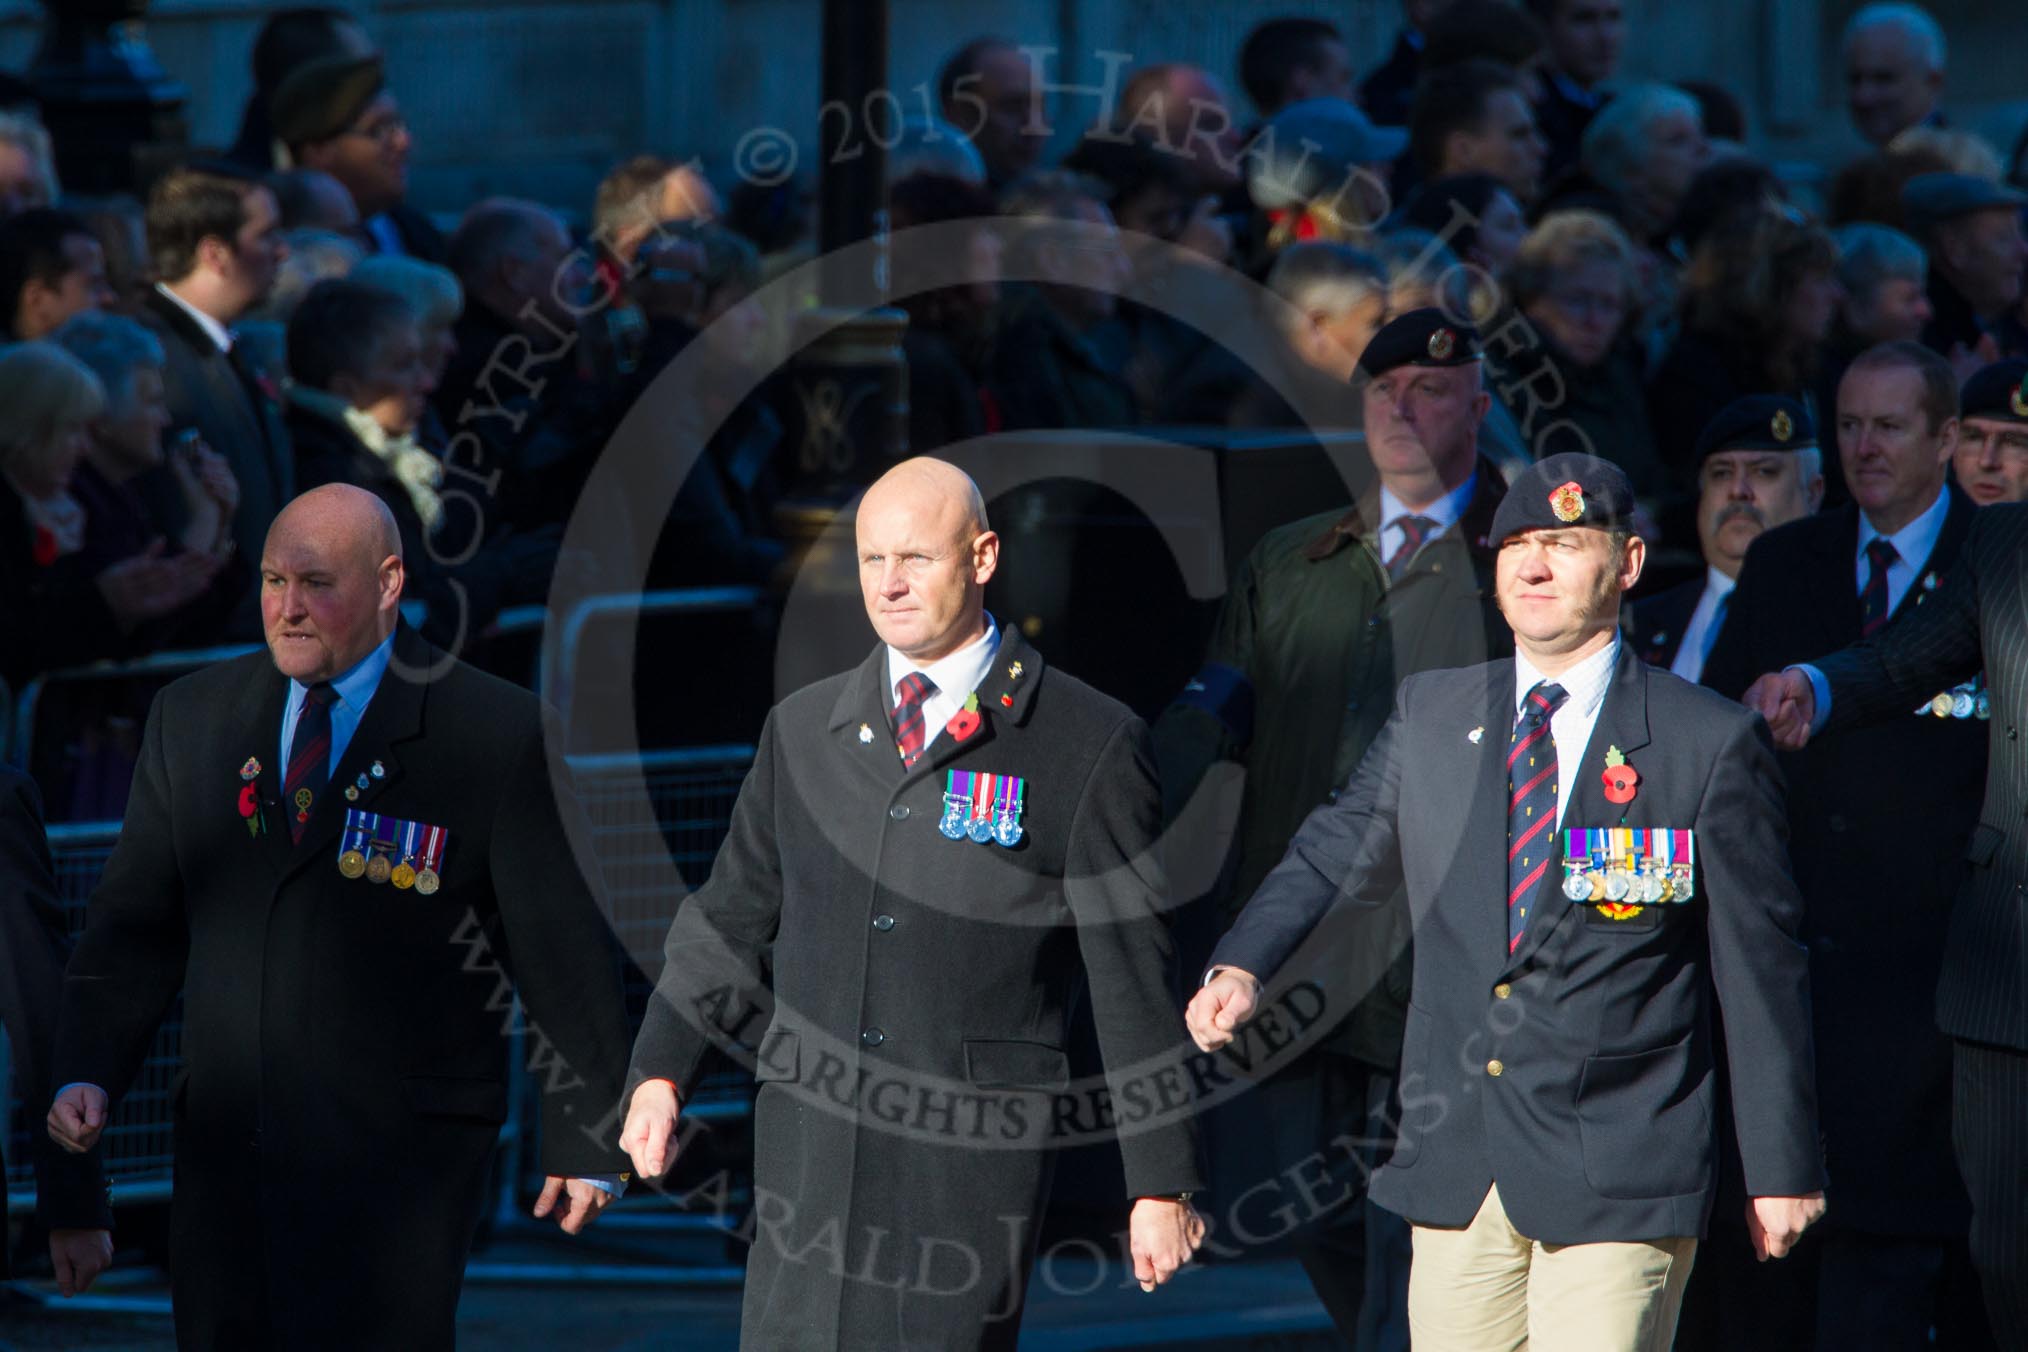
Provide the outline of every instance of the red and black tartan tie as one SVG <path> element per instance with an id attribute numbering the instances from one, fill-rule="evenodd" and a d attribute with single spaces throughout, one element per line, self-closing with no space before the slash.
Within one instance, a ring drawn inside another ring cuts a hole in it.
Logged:
<path id="1" fill-rule="evenodd" d="M 922 753 L 926 742 L 925 703 L 938 689 L 927 676 L 919 672 L 911 672 L 897 683 L 897 702 L 892 712 L 897 746 L 905 767 L 912 766 Z"/>
<path id="2" fill-rule="evenodd" d="M 1562 686 L 1542 681 L 1528 692 L 1513 731 L 1507 764 L 1510 796 L 1507 912 L 1510 955 L 1517 949 L 1527 926 L 1529 909 L 1553 855 L 1558 796 L 1558 759 L 1551 731 L 1552 715 L 1568 697 Z"/>
<path id="3" fill-rule="evenodd" d="M 330 708 L 337 696 L 329 682 L 308 687 L 292 737 L 289 761 L 284 779 L 283 794 L 293 844 L 299 842 L 315 803 L 328 781 L 331 734 Z"/>
<path id="4" fill-rule="evenodd" d="M 1438 524 L 1435 519 L 1420 515 L 1404 515 L 1392 523 L 1402 530 L 1402 542 L 1384 564 L 1391 581 L 1399 581 L 1427 536 Z"/>

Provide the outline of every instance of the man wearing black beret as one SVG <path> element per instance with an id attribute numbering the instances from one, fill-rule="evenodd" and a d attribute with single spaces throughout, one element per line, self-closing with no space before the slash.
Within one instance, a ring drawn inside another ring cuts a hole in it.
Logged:
<path id="1" fill-rule="evenodd" d="M 1763 531 L 1816 512 L 1824 496 L 1822 461 L 1811 416 L 1799 401 L 1779 394 L 1748 395 L 1724 407 L 1705 428 L 1696 445 L 1699 489 L 1696 520 L 1706 574 L 1632 604 L 1631 633 L 1643 660 L 1696 683 L 1719 635 L 1731 594 L 1749 546 Z"/>
<path id="2" fill-rule="evenodd" d="M 1756 1252 L 1780 1258 L 1823 1210 L 1801 906 L 1782 839 L 1783 790 L 1765 725 L 1737 706 L 1641 662 L 1617 632 L 1620 601 L 1646 561 L 1626 475 L 1603 460 L 1564 453 L 1519 474 L 1493 519 L 1498 598 L 1517 645 L 1514 659 L 1409 677 L 1384 730 L 1335 801 L 1314 811 L 1222 943 L 1185 1018 L 1200 1049 L 1216 1050 L 1293 976 L 1334 986 L 1373 980 L 1386 964 L 1400 888 L 1414 923 L 1414 984 L 1402 1049 L 1400 1142 L 1372 1182 L 1374 1198 L 1415 1226 L 1408 1316 L 1416 1352 L 1536 1346 L 1587 1352 L 1662 1352 L 1670 1346 L 1685 1279 L 1714 1201 L 1717 1147 L 1712 1022 L 1719 1009 L 1738 1055 L 1727 1071 Z"/>
<path id="3" fill-rule="evenodd" d="M 1382 728 L 1401 679 L 1421 670 L 1474 665 L 1511 652 L 1512 639 L 1493 602 L 1493 551 L 1485 541 L 1506 484 L 1477 446 L 1486 407 L 1476 332 L 1432 308 L 1405 313 L 1383 327 L 1363 350 L 1355 382 L 1377 480 L 1350 511 L 1335 510 L 1282 526 L 1261 539 L 1232 579 L 1203 665 L 1154 728 L 1168 820 L 1180 818 L 1215 766 L 1245 767 L 1234 858 L 1214 891 L 1220 922 L 1232 915 L 1282 857 L 1302 820 L 1348 778 Z M 1393 1119 L 1383 1110 L 1397 1070 L 1407 995 L 1408 961 L 1404 952 L 1387 979 L 1319 1031 L 1318 1045 L 1209 1121 L 1212 1139 L 1245 1139 L 1248 1150 L 1212 1151 L 1215 1190 L 1230 1197 L 1275 1187 L 1286 1171 L 1320 1155 L 1345 1171 L 1344 1185 L 1320 1191 L 1346 1200 L 1341 1209 L 1319 1217 L 1296 1251 L 1347 1343 L 1405 1346 L 1406 1225 L 1378 1208 L 1358 1206 L 1369 1164 L 1330 1145 L 1352 1131 L 1384 1152 Z M 1376 1105 L 1373 1123 L 1347 1121 L 1347 1104 Z"/>
<path id="4" fill-rule="evenodd" d="M 445 258 L 444 238 L 424 214 L 405 204 L 412 136 L 393 95 L 386 86 L 382 57 L 339 54 L 312 61 L 287 74 L 276 90 L 269 110 L 277 142 L 285 148 L 289 166 L 321 171 L 340 181 L 352 196 L 361 221 L 360 240 L 373 252 L 407 255 L 442 264 Z"/>
<path id="5" fill-rule="evenodd" d="M 1960 428 L 1952 463 L 1959 488 L 1979 506 L 2028 500 L 2028 358 L 2015 358 L 1988 365 L 1975 373 L 1962 387 Z"/>

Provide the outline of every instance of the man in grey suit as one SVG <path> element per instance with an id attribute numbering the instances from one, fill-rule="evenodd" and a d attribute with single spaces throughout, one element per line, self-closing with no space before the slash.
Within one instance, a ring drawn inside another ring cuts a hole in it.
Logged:
<path id="1" fill-rule="evenodd" d="M 1175 961 L 1155 843 L 1161 810 L 1147 728 L 1125 707 L 1045 663 L 1014 626 L 996 633 L 982 603 L 1000 551 L 975 485 L 951 464 L 921 457 L 900 464 L 866 492 L 855 519 L 863 602 L 880 642 L 857 668 L 796 691 L 772 711 L 708 885 L 684 902 L 666 938 L 666 963 L 635 1046 L 623 1143 L 644 1178 L 661 1176 L 673 1155 L 680 1105 L 711 1046 L 741 1043 L 758 1028 L 754 1241 L 747 1271 L 741 1346 L 754 1349 L 1012 1349 L 1057 1148 L 1116 1134 L 1125 1169 L 1134 1275 L 1150 1291 L 1191 1255 L 1204 1230 L 1188 1199 L 1200 1182 L 1187 1095 L 1176 1080 Z M 1072 1086 L 1066 1047 L 1068 1024 L 1088 985 L 1107 1083 Z"/>
<path id="2" fill-rule="evenodd" d="M 1799 749 L 1815 734 L 1908 716 L 1918 703 L 1984 674 L 1984 687 L 1971 701 L 1988 716 L 1989 763 L 1983 809 L 1966 851 L 1967 875 L 1950 918 L 1936 1000 L 1937 1024 L 1953 1038 L 1953 1144 L 1973 1207 L 1970 1240 L 1994 1336 L 2006 1349 L 2028 1346 L 2028 1080 L 2028 813 L 2028 755 L 2020 734 L 2028 716 L 2028 504 L 1999 503 L 1979 509 L 1954 564 L 1928 600 L 1870 638 L 1809 664 L 1762 676 L 1746 693 L 1745 703 L 1765 714 L 1781 746 Z M 2028 408 L 2028 395 L 2018 380 L 2011 397 Z"/>
<path id="3" fill-rule="evenodd" d="M 1626 475 L 1606 461 L 1565 453 L 1519 473 L 1492 522 L 1498 600 L 1517 641 L 1514 659 L 1409 677 L 1388 723 L 1336 801 L 1313 812 L 1221 945 L 1186 1018 L 1201 1049 L 1216 1050 L 1261 1006 L 1262 986 L 1332 969 L 1371 981 L 1388 963 L 1394 897 L 1405 884 L 1415 963 L 1401 1062 L 1399 1143 L 1372 1183 L 1372 1197 L 1414 1226 L 1408 1317 L 1416 1352 L 1490 1352 L 1534 1346 L 1581 1352 L 1665 1352 L 1716 1187 L 1714 993 L 1733 1046 L 1753 1048 L 1728 1070 L 1754 1242 L 1761 1257 L 1779 1257 L 1823 1210 L 1801 901 L 1787 872 L 1780 777 L 1762 724 L 1728 701 L 1640 662 L 1618 634 L 1620 600 L 1645 563 Z"/>

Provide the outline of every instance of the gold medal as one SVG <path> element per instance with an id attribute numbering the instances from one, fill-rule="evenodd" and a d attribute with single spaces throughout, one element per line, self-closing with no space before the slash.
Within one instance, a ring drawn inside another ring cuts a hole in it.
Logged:
<path id="1" fill-rule="evenodd" d="M 393 868 L 390 881 L 396 888 L 406 890 L 415 885 L 417 875 L 415 870 L 409 862 L 405 861 Z"/>
<path id="2" fill-rule="evenodd" d="M 338 861 L 339 872 L 347 879 L 356 880 L 367 872 L 367 862 L 364 854 L 355 849 L 349 849 L 341 854 Z"/>
<path id="3" fill-rule="evenodd" d="M 1935 696 L 1931 702 L 1931 713 L 1938 718 L 1950 717 L 1953 710 L 1953 696 L 1946 691 Z"/>
<path id="4" fill-rule="evenodd" d="M 437 892 L 440 886 L 440 878 L 436 872 L 428 868 L 424 868 L 416 873 L 414 880 L 415 890 L 422 895 L 432 895 Z"/>
<path id="5" fill-rule="evenodd" d="M 370 883 L 383 884 L 389 882 L 392 872 L 392 867 L 386 855 L 375 853 L 366 864 L 366 877 Z"/>

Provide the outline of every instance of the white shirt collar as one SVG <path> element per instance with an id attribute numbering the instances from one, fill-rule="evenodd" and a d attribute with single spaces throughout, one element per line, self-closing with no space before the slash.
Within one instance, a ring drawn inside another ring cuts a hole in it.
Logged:
<path id="1" fill-rule="evenodd" d="M 1906 565 L 1911 571 L 1923 568 L 1940 536 L 1950 508 L 1949 488 L 1941 485 L 1933 503 L 1922 513 L 1887 538 L 1898 554 L 1897 565 Z M 1882 534 L 1871 523 L 1862 509 L 1860 515 L 1857 559 L 1863 563 L 1866 559 L 1866 548 L 1870 542 Z"/>
<path id="2" fill-rule="evenodd" d="M 1476 485 L 1476 470 L 1461 485 L 1425 508 L 1411 509 L 1383 485 L 1380 490 L 1380 529 L 1385 530 L 1402 516 L 1419 515 L 1427 517 L 1437 523 L 1424 538 L 1435 538 L 1457 522 L 1471 501 Z"/>
<path id="3" fill-rule="evenodd" d="M 918 667 L 914 662 L 892 646 L 888 646 L 886 666 L 887 678 L 886 704 L 891 708 L 897 699 L 896 687 L 904 675 L 919 670 L 933 682 L 939 695 L 962 703 L 981 683 L 996 654 L 1000 636 L 992 616 L 985 614 L 985 634 L 973 642 L 926 667 Z"/>
<path id="4" fill-rule="evenodd" d="M 1601 706 L 1618 660 L 1622 637 L 1617 628 L 1610 644 L 1552 679 L 1567 692 L 1566 707 L 1589 719 Z M 1538 683 L 1548 679 L 1518 650 L 1515 657 L 1516 686 L 1513 701 L 1517 719 L 1528 693 Z"/>
<path id="5" fill-rule="evenodd" d="M 156 291 L 178 307 L 193 320 L 221 352 L 229 352 L 233 345 L 233 338 L 229 331 L 213 317 L 198 309 L 172 290 L 166 284 L 158 282 L 155 287 Z"/>

